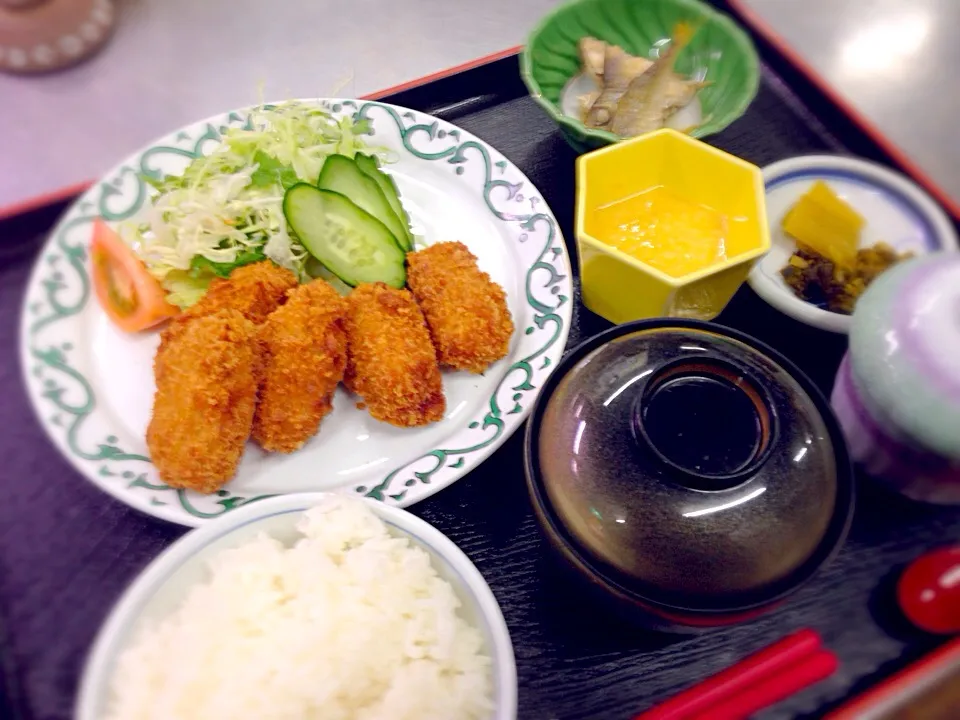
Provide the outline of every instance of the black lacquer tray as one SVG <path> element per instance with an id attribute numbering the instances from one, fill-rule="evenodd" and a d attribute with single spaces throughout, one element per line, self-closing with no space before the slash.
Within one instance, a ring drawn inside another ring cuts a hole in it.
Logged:
<path id="1" fill-rule="evenodd" d="M 520 718 L 527 720 L 625 719 L 799 627 L 814 627 L 839 656 L 842 667 L 832 678 L 761 714 L 761 718 L 816 717 L 930 650 L 937 642 L 905 628 L 894 611 L 890 584 L 903 564 L 936 545 L 960 541 L 960 510 L 920 505 L 882 491 L 868 481 L 860 481 L 858 507 L 849 541 L 837 559 L 781 608 L 755 622 L 692 638 L 659 636 L 623 625 L 576 591 L 554 567 L 535 525 L 523 475 L 520 431 L 474 473 L 411 509 L 452 538 L 481 569 L 501 604 L 514 643 L 519 677 Z M 185 530 L 144 516 L 106 496 L 72 470 L 44 435 L 25 396 L 17 354 L 19 312 L 27 276 L 45 235 L 65 207 L 61 203 L 0 222 L 0 498 L 0 707 L 0 718 L 20 714 L 29 720 L 68 720 L 83 662 L 97 629 L 123 589 L 151 559 Z M 440 116 L 483 138 L 514 162 L 536 185 L 557 216 L 573 256 L 574 154 L 549 118 L 527 97 L 514 55 L 379 98 Z M 707 141 L 761 166 L 793 155 L 828 152 L 853 153 L 890 164 L 890 158 L 771 48 L 757 41 L 763 64 L 760 92 L 744 117 Z M 827 393 L 847 339 L 806 327 L 776 312 L 744 286 L 717 321 L 753 335 L 789 356 Z M 568 347 L 610 326 L 576 302 Z"/>

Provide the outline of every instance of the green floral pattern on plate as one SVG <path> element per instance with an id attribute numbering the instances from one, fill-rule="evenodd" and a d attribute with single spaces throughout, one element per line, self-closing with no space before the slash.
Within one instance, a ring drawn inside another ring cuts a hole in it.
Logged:
<path id="1" fill-rule="evenodd" d="M 128 159 L 82 196 L 54 230 L 38 260 L 28 287 L 21 329 L 21 354 L 28 391 L 39 417 L 54 442 L 79 472 L 125 503 L 150 514 L 186 525 L 195 525 L 270 495 L 238 495 L 227 487 L 209 497 L 163 485 L 147 457 L 124 448 L 107 412 L 97 404 L 96 388 L 77 353 L 84 341 L 83 312 L 93 302 L 87 264 L 91 224 L 98 215 L 113 223 L 131 217 L 141 210 L 150 193 L 141 175 L 153 177 L 180 171 L 190 160 L 214 147 L 227 127 L 249 126 L 248 111 L 234 111 L 180 130 Z M 525 261 L 523 313 L 516 319 L 520 353 L 504 371 L 481 416 L 471 419 L 449 439 L 454 443 L 426 453 L 375 481 L 341 489 L 395 504 L 408 505 L 449 484 L 477 465 L 521 424 L 539 388 L 562 353 L 569 327 L 572 290 L 569 264 L 563 240 L 553 216 L 525 177 L 489 146 L 452 125 L 423 114 L 379 103 L 344 100 L 318 101 L 336 114 L 349 114 L 370 120 L 375 140 L 420 161 L 448 165 L 455 182 L 467 183 L 497 222 L 509 225 Z"/>

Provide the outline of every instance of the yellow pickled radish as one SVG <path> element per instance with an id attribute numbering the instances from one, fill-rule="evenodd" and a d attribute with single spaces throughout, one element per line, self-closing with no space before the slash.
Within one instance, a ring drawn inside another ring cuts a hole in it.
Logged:
<path id="1" fill-rule="evenodd" d="M 860 234 L 866 220 L 843 200 L 823 181 L 816 181 L 787 213 L 782 222 L 783 231 L 797 241 L 798 245 L 807 247 L 838 265 L 849 268 L 855 267 Z"/>

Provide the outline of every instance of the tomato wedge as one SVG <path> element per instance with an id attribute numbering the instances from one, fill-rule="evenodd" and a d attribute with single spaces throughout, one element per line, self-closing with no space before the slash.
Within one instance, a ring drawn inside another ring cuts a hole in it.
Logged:
<path id="1" fill-rule="evenodd" d="M 111 228 L 102 219 L 96 218 L 94 225 L 94 232 L 90 250 L 93 285 L 99 303 L 113 323 L 126 332 L 138 332 L 149 328 L 179 313 L 179 309 L 166 302 L 164 291 L 160 284 L 148 271 L 145 265 Z"/>

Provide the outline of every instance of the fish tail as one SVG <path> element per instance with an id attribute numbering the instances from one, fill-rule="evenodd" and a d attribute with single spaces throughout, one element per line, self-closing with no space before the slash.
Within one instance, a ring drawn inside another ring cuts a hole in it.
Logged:
<path id="1" fill-rule="evenodd" d="M 672 47 L 676 47 L 675 52 L 678 52 L 691 41 L 699 28 L 699 24 L 696 25 L 687 21 L 680 21 L 675 24 L 672 33 Z"/>

